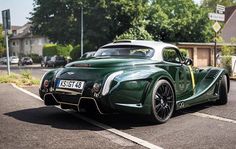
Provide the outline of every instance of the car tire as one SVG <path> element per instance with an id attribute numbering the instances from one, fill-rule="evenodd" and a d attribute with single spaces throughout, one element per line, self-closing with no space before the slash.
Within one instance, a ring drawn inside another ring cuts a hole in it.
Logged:
<path id="1" fill-rule="evenodd" d="M 173 88 L 170 83 L 166 80 L 165 79 L 161 79 L 156 82 L 154 88 L 153 87 L 152 100 L 152 104 L 151 119 L 150 117 L 151 122 L 158 123 L 160 124 L 163 123 L 167 122 L 169 120 L 173 113 L 175 108 L 175 96 Z"/>
<path id="2" fill-rule="evenodd" d="M 219 91 L 218 95 L 219 93 L 219 99 L 215 102 L 220 105 L 224 105 L 227 104 L 228 100 L 228 96 L 227 92 L 228 94 L 227 83 L 227 76 L 225 75 L 223 75 L 222 79 L 220 81 L 219 87 Z"/>

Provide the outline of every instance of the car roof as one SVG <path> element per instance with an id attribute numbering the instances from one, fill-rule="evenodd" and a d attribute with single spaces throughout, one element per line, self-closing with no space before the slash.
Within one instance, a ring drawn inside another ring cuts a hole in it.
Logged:
<path id="1" fill-rule="evenodd" d="M 119 41 L 115 41 L 111 43 L 105 45 L 100 48 L 103 48 L 111 46 L 122 46 L 126 45 L 137 46 L 142 46 L 151 48 L 155 50 L 155 52 L 152 58 L 150 59 L 162 61 L 163 60 L 162 55 L 162 50 L 167 47 L 172 48 L 179 49 L 176 46 L 171 44 L 160 41 L 143 40 L 117 40 Z"/>

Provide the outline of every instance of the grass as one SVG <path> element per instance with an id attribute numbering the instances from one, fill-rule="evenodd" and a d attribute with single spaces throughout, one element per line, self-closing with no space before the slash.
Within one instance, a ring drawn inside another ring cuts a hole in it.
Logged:
<path id="1" fill-rule="evenodd" d="M 39 80 L 32 77 L 31 71 L 27 70 L 23 70 L 19 73 L 21 74 L 10 73 L 12 74 L 8 75 L 6 73 L 2 72 L 0 72 L 0 83 L 14 83 L 19 86 L 26 86 L 39 85 Z"/>

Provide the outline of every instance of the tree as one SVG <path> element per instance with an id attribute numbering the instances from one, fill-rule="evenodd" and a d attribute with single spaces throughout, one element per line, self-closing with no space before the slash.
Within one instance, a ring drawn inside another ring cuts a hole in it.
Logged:
<path id="1" fill-rule="evenodd" d="M 211 12 L 215 12 L 216 6 L 218 4 L 223 5 L 227 7 L 227 6 L 231 6 L 236 5 L 236 0 L 203 0 L 201 6 L 204 8 L 208 8 Z"/>
<path id="2" fill-rule="evenodd" d="M 32 30 L 37 34 L 48 36 L 51 41 L 56 43 L 65 44 L 71 44 L 76 45 L 80 43 L 80 28 L 81 26 L 80 21 L 81 11 L 81 7 L 83 7 L 84 13 L 84 40 L 85 50 L 88 49 L 92 51 L 95 49 L 108 42 L 112 42 L 115 37 L 120 35 L 129 30 L 132 26 L 132 22 L 141 18 L 143 18 L 148 5 L 149 0 L 138 0 L 134 1 L 120 0 L 113 1 L 107 0 L 101 0 L 97 1 L 91 0 L 62 0 L 58 1 L 38 0 L 34 0 L 34 10 L 31 14 L 32 16 L 30 19 L 33 25 Z"/>
<path id="3" fill-rule="evenodd" d="M 0 25 L 0 55 L 1 55 L 5 52 L 4 43 L 4 37 L 2 33 L 3 33 L 3 28 L 1 23 Z"/>
<path id="4" fill-rule="evenodd" d="M 210 29 L 210 25 L 208 20 L 207 13 L 204 9 L 200 8 L 191 0 L 171 0 L 167 1 L 161 0 L 153 0 L 150 8 L 148 17 L 149 23 L 147 26 L 147 31 L 153 34 L 155 40 L 161 40 L 169 42 L 179 42 L 183 41 L 198 42 L 202 42 L 209 41 L 213 38 L 213 33 Z"/>

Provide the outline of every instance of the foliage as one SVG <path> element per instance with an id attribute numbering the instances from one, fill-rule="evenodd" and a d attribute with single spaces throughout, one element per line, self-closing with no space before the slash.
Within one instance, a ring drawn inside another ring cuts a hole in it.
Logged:
<path id="1" fill-rule="evenodd" d="M 20 75 L 24 78 L 28 79 L 32 79 L 32 75 L 31 71 L 27 70 L 21 70 Z"/>
<path id="2" fill-rule="evenodd" d="M 236 51 L 235 47 L 226 45 L 222 46 L 221 52 L 222 56 L 221 61 L 222 66 L 227 70 L 228 70 L 228 71 L 231 76 L 232 72 L 232 57 L 231 57 Z M 234 39 L 231 40 L 233 45 L 234 42 L 235 43 Z"/>
<path id="3" fill-rule="evenodd" d="M 211 41 L 213 38 L 213 31 L 207 16 L 208 11 L 197 5 L 191 0 L 171 0 L 167 1 L 159 0 L 137 0 L 133 1 L 119 0 L 114 1 L 106 0 L 101 0 L 97 1 L 91 0 L 60 0 L 55 1 L 41 0 L 34 0 L 34 10 L 30 19 L 32 22 L 33 27 L 32 28 L 35 33 L 42 35 L 48 36 L 52 42 L 64 45 L 70 44 L 77 45 L 80 43 L 81 25 L 81 7 L 83 7 L 84 29 L 84 47 L 85 51 L 93 51 L 104 44 L 112 41 L 115 39 L 147 39 L 162 40 L 168 42 L 184 41 L 199 42 Z"/>
<path id="4" fill-rule="evenodd" d="M 228 7 L 226 6 L 232 6 L 236 4 L 236 1 L 234 0 L 203 0 L 201 6 L 204 8 L 208 8 L 211 12 L 215 12 L 216 6 L 218 4 Z"/>
<path id="5" fill-rule="evenodd" d="M 26 55 L 30 57 L 31 57 L 34 63 L 40 63 L 42 58 L 42 57 L 37 54 L 33 53 Z"/>
<path id="6" fill-rule="evenodd" d="M 43 47 L 43 56 L 53 56 L 57 54 L 57 45 L 55 44 L 45 44 Z"/>
<path id="7" fill-rule="evenodd" d="M 64 46 L 62 45 L 57 45 L 56 47 L 57 51 L 57 55 L 61 55 L 65 57 L 66 57 L 70 56 L 70 54 L 73 48 L 71 45 Z"/>
<path id="8" fill-rule="evenodd" d="M 39 85 L 39 82 L 41 82 L 37 79 L 33 78 L 30 71 L 29 70 L 21 72 L 20 76 L 19 74 L 11 73 L 10 75 L 4 74 L 3 73 L 4 72 L 0 72 L 3 74 L 0 75 L 0 83 L 15 83 L 15 84 L 20 86 L 24 86 Z"/>
<path id="9" fill-rule="evenodd" d="M 4 45 L 4 38 L 3 33 L 2 35 L 3 29 L 2 24 L 0 24 L 0 55 L 2 55 L 3 54 L 5 50 Z"/>
<path id="10" fill-rule="evenodd" d="M 230 56 L 222 56 L 221 60 L 221 64 L 223 67 L 224 68 L 225 68 L 231 76 L 232 73 L 232 57 Z"/>
<path id="11" fill-rule="evenodd" d="M 127 31 L 120 35 L 121 36 L 116 37 L 116 40 L 126 39 L 141 40 L 151 40 L 153 39 L 152 35 L 149 34 L 144 28 L 145 27 L 134 27 L 132 28 L 131 28 Z"/>
<path id="12" fill-rule="evenodd" d="M 75 45 L 79 44 L 80 40 L 81 26 L 81 7 L 83 7 L 84 13 L 83 12 L 84 20 L 84 49 L 88 49 L 93 51 L 102 45 L 113 40 L 117 36 L 121 35 L 131 27 L 131 23 L 135 20 L 139 20 L 140 18 L 144 18 L 145 12 L 147 9 L 148 0 L 138 0 L 134 1 L 118 0 L 114 1 L 106 0 L 102 0 L 98 1 L 90 0 L 85 1 L 83 0 L 64 0 L 58 1 L 38 0 L 34 0 L 34 10 L 30 19 L 33 25 L 33 31 L 38 34 L 48 36 L 51 41 L 56 43 L 63 44 L 70 44 Z"/>
<path id="13" fill-rule="evenodd" d="M 212 40 L 213 34 L 211 27 L 210 21 L 209 21 L 207 16 L 208 12 L 203 9 L 199 7 L 191 0 L 177 0 L 179 1 L 174 0 L 164 1 L 157 0 L 153 0 L 149 10 L 148 17 L 149 22 L 147 26 L 147 31 L 152 34 L 155 40 L 160 40 L 170 42 L 189 42 L 187 41 L 196 42 L 206 42 Z"/>
<path id="14" fill-rule="evenodd" d="M 81 52 L 80 45 L 76 45 L 78 46 L 75 46 L 72 50 L 70 54 L 70 57 L 73 59 L 71 60 L 76 60 L 81 57 Z"/>
<path id="15" fill-rule="evenodd" d="M 65 45 L 57 44 L 59 45 L 53 44 L 45 44 L 43 48 L 43 56 L 49 56 L 60 55 L 66 57 L 70 56 L 70 54 L 73 48 L 72 45 Z"/>
<path id="16" fill-rule="evenodd" d="M 189 54 L 187 49 L 180 49 L 180 51 L 181 55 L 185 58 L 189 57 Z"/>

